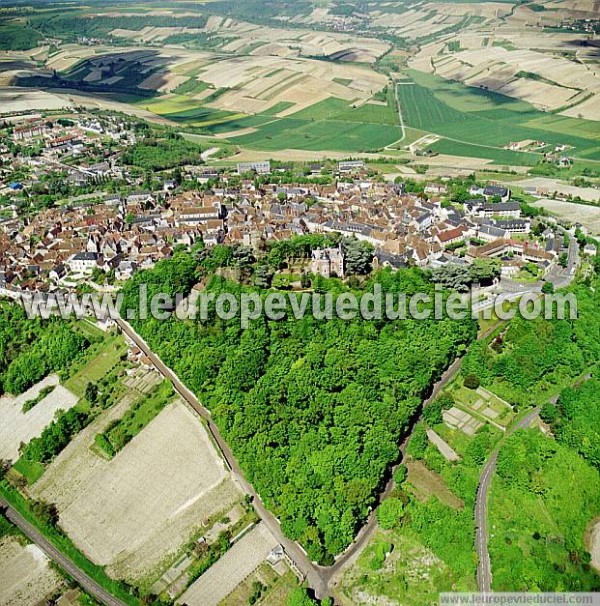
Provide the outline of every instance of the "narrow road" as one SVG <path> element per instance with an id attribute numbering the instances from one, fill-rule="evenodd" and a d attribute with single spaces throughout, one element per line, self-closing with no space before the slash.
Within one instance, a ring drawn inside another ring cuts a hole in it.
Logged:
<path id="1" fill-rule="evenodd" d="M 488 496 L 491 483 L 496 468 L 500 444 L 492 453 L 480 476 L 480 480 L 477 492 L 475 508 L 476 542 L 476 548 L 478 559 L 477 576 L 479 591 L 484 593 L 491 592 L 492 576 L 488 545 L 487 518 Z M 562 288 L 567 286 L 573 281 L 579 258 L 578 253 L 579 249 L 575 239 L 571 238 L 568 255 L 568 264 L 566 268 L 555 275 L 553 281 L 556 287 Z M 509 435 L 518 429 L 528 428 L 538 417 L 540 406 L 510 428 L 505 435 Z M 591 378 L 591 374 L 589 374 L 574 385 L 577 386 Z M 559 399 L 559 394 L 551 398 L 550 403 L 555 405 Z"/>
<path id="2" fill-rule="evenodd" d="M 393 77 L 391 80 L 392 85 L 394 88 L 394 97 L 402 135 L 400 139 L 391 143 L 384 148 L 384 150 L 388 150 L 397 149 L 393 146 L 395 146 L 405 140 L 406 136 L 406 129 L 403 116 L 402 109 L 400 101 L 398 94 L 398 83 Z"/>
<path id="3" fill-rule="evenodd" d="M 283 546 L 287 553 L 305 577 L 309 585 L 320 599 L 328 595 L 327 576 L 321 573 L 322 568 L 313 563 L 298 544 L 285 537 L 276 518 L 265 506 L 252 485 L 245 479 L 244 475 L 231 450 L 213 421 L 211 413 L 204 407 L 196 397 L 150 348 L 143 338 L 137 334 L 128 322 L 120 319 L 116 321 L 121 329 L 144 353 L 148 357 L 159 372 L 172 383 L 175 389 L 184 400 L 205 420 L 210 433 L 217 447 L 236 480 L 245 492 L 253 497 L 253 505 L 257 513 L 278 542 Z"/>
<path id="4" fill-rule="evenodd" d="M 52 560 L 63 570 L 74 579 L 89 594 L 94 598 L 106 606 L 125 606 L 125 603 L 116 598 L 85 573 L 78 568 L 70 559 L 65 556 L 57 549 L 32 525 L 7 503 L 4 499 L 0 498 L 0 508 L 4 510 L 6 518 L 16 526 L 33 542 Z"/>
<path id="5" fill-rule="evenodd" d="M 493 452 L 484 468 L 480 477 L 480 482 L 477 493 L 475 509 L 476 539 L 476 549 L 478 557 L 477 579 L 480 592 L 487 593 L 491 591 L 491 565 L 488 547 L 487 519 L 488 497 L 489 489 L 496 468 L 500 445 Z M 514 431 L 529 427 L 538 416 L 541 407 L 538 407 L 510 428 L 505 435 L 511 435 Z"/>

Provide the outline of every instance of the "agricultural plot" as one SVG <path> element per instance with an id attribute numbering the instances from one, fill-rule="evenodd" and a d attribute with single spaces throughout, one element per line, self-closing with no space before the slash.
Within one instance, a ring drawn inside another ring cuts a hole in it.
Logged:
<path id="1" fill-rule="evenodd" d="M 600 234 L 600 209 L 596 206 L 584 205 L 556 200 L 543 199 L 533 203 L 533 206 L 545 209 L 553 215 L 571 221 L 580 223 L 590 230 L 592 234 L 596 235 Z"/>
<path id="2" fill-rule="evenodd" d="M 71 107 L 72 103 L 68 100 L 48 92 L 24 88 L 8 87 L 0 86 L 0 107 L 2 113 L 22 112 L 29 110 L 53 110 Z"/>
<path id="3" fill-rule="evenodd" d="M 56 503 L 60 513 L 61 526 L 77 546 L 95 563 L 106 566 L 111 576 L 149 585 L 161 577 L 162 571 L 173 563 L 181 549 L 201 527 L 204 520 L 229 509 L 239 500 L 240 494 L 196 416 L 179 400 L 163 410 L 150 424 L 109 461 L 90 451 L 95 434 L 106 429 L 112 419 L 122 417 L 124 403 L 118 413 L 109 410 L 107 418 L 102 417 L 82 432 L 77 437 L 49 467 L 43 477 L 32 487 L 35 496 Z"/>
<path id="4" fill-rule="evenodd" d="M 126 351 L 126 346 L 122 336 L 115 335 L 106 338 L 101 342 L 92 346 L 88 351 L 84 360 L 75 363 L 71 369 L 72 373 L 68 380 L 65 383 L 65 388 L 80 397 L 83 397 L 88 383 L 96 383 L 111 371 L 119 362 Z"/>
<path id="5" fill-rule="evenodd" d="M 455 406 L 444 412 L 444 421 L 448 427 L 461 430 L 469 435 L 473 435 L 486 423 L 497 429 L 504 431 L 513 421 L 515 415 L 511 405 L 491 392 L 483 388 L 472 390 L 462 386 L 455 385 L 450 392 L 455 402 Z"/>
<path id="6" fill-rule="evenodd" d="M 14 537 L 6 536 L 0 539 L 0 606 L 35 606 L 51 595 L 62 585 L 63 581 L 57 572 L 49 566 L 49 560 L 41 550 L 35 545 L 24 545 Z"/>
<path id="7" fill-rule="evenodd" d="M 190 606 L 217 606 L 224 599 L 250 574 L 265 560 L 269 553 L 278 543 L 262 522 L 250 532 L 243 537 L 184 593 L 178 601 L 178 603 Z"/>
<path id="8" fill-rule="evenodd" d="M 363 123 L 348 122 L 328 120 L 314 121 L 297 120 L 293 118 L 286 118 L 271 122 L 260 128 L 256 132 L 238 137 L 234 139 L 237 144 L 261 150 L 298 149 L 316 151 L 328 150 L 335 151 L 348 151 L 365 152 L 380 149 L 398 140 L 401 136 L 400 127 Z"/>
<path id="9" fill-rule="evenodd" d="M 298 585 L 298 581 L 294 574 L 289 570 L 281 576 L 267 563 L 263 563 L 250 575 L 231 593 L 221 602 L 220 606 L 247 606 L 255 591 L 255 584 L 259 583 L 266 588 L 261 594 L 260 602 L 261 606 L 280 606 L 287 603 L 291 593 Z"/>
<path id="10" fill-rule="evenodd" d="M 356 106 L 340 99 L 329 98 L 284 118 L 271 118 L 266 121 L 259 116 L 236 121 L 237 126 L 252 127 L 254 131 L 235 136 L 235 132 L 230 132 L 228 137 L 235 137 L 234 141 L 239 145 L 260 150 L 273 151 L 281 149 L 296 149 L 316 151 L 349 151 L 366 152 L 380 149 L 397 141 L 402 134 L 391 98 L 387 105 L 367 103 Z M 208 129 L 212 132 L 227 132 L 227 127 L 234 124 L 224 123 Z"/>
<path id="11" fill-rule="evenodd" d="M 398 84 L 398 94 L 405 123 L 413 128 L 437 134 L 452 140 L 439 142 L 432 148 L 440 153 L 453 153 L 464 156 L 487 157 L 499 163 L 533 165 L 539 160 L 539 156 L 514 152 L 502 148 L 513 142 L 527 140 L 539 140 L 553 146 L 564 144 L 572 146 L 574 155 L 590 156 L 597 153 L 597 143 L 598 131 L 581 121 L 559 116 L 549 116 L 522 102 L 494 93 L 445 81 L 439 77 L 412 72 L 414 82 Z"/>
<path id="12" fill-rule="evenodd" d="M 58 410 L 67 411 L 77 403 L 79 397 L 63 386 L 59 385 L 58 375 L 50 375 L 18 397 L 14 397 L 6 395 L 0 397 L 0 459 L 15 460 L 19 457 L 19 447 L 21 443 L 28 443 L 31 439 L 40 435 L 46 426 L 50 424 Z M 23 406 L 26 402 L 37 399 L 42 389 L 54 387 L 52 391 L 27 412 L 23 412 Z"/>

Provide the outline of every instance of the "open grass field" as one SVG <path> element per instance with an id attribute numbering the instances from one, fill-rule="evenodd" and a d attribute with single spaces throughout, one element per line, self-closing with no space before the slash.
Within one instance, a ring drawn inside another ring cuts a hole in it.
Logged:
<path id="1" fill-rule="evenodd" d="M 0 539 L 0 606 L 35 606 L 55 592 L 63 583 L 59 574 L 49 566 L 49 560 L 41 550 L 35 545 L 25 545 L 14 536 L 6 536 Z"/>
<path id="2" fill-rule="evenodd" d="M 408 529 L 402 528 L 398 530 L 385 532 L 381 530 L 377 531 L 357 561 L 343 576 L 336 591 L 336 596 L 342 606 L 360 606 L 406 604 L 433 605 L 438 603 L 438 594 L 443 591 L 451 591 L 457 588 L 457 580 L 451 569 L 425 545 L 417 534 Z M 375 569 L 374 561 L 379 550 L 384 546 L 392 545 L 392 550 L 381 568 Z M 458 586 L 466 590 L 465 585 L 459 584 Z"/>
<path id="3" fill-rule="evenodd" d="M 112 420 L 120 417 L 131 404 L 130 400 L 115 405 L 79 434 L 48 468 L 42 479 L 31 488 L 37 497 L 56 503 L 60 513 L 61 526 L 73 541 L 94 563 L 105 566 L 109 575 L 150 586 L 176 558 L 181 549 L 199 529 L 205 519 L 230 509 L 240 495 L 197 417 L 179 401 L 169 405 L 140 433 L 109 461 L 90 450 L 97 432 L 103 431 Z"/>

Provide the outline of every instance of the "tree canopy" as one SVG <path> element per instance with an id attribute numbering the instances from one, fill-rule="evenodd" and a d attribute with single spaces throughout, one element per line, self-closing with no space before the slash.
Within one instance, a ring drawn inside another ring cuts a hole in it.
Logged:
<path id="1" fill-rule="evenodd" d="M 329 562 L 351 542 L 359 526 L 364 521 L 398 454 L 398 444 L 431 384 L 476 335 L 476 324 L 473 320 L 456 321 L 445 318 L 440 320 L 370 321 L 319 320 L 311 316 L 296 320 L 291 312 L 286 320 L 275 322 L 262 318 L 251 322 L 247 330 L 240 329 L 239 320 L 225 321 L 213 316 L 209 321 L 135 320 L 135 327 L 150 345 L 198 396 L 210 410 L 248 478 L 267 505 L 278 517 L 287 536 L 302 543 L 314 561 Z M 434 287 L 423 272 L 415 268 L 395 273 L 383 270 L 365 284 L 365 291 L 380 283 L 383 292 L 433 292 Z M 153 289 L 167 280 L 169 275 L 192 277 L 193 269 L 183 258 L 159 263 L 154 270 L 145 273 Z M 266 294 L 261 288 L 240 286 L 214 276 L 207 280 L 207 290 L 216 293 L 246 290 Z M 348 289 L 338 280 L 326 280 L 320 286 L 338 293 Z M 126 287 L 126 299 L 135 306 L 135 280 Z M 185 270 L 172 268 L 180 262 Z"/>

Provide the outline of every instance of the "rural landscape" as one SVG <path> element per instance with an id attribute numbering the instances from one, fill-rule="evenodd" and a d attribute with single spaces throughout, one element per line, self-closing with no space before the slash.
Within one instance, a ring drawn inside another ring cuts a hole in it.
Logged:
<path id="1" fill-rule="evenodd" d="M 600 579 L 600 8 L 596 0 L 174 0 L 18 1 L 0 3 L 0 606 L 436 606 L 466 593 L 466 603 L 511 592 L 535 605 L 548 594 L 563 604 L 599 599 Z"/>

